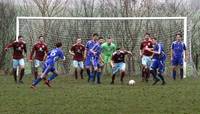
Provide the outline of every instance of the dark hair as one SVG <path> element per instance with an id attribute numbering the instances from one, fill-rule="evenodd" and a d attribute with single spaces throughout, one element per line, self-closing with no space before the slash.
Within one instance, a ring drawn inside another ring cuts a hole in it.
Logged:
<path id="1" fill-rule="evenodd" d="M 110 37 L 106 38 L 109 39 L 113 39 Z"/>
<path id="2" fill-rule="evenodd" d="M 157 38 L 153 37 L 150 38 L 156 40 L 157 40 Z"/>
<path id="3" fill-rule="evenodd" d="M 98 39 L 98 40 L 103 39 L 104 39 L 101 35 Z"/>
<path id="4" fill-rule="evenodd" d="M 177 35 L 175 36 L 180 35 L 180 37 L 182 37 L 182 33 L 181 32 L 177 32 L 176 34 Z"/>
<path id="5" fill-rule="evenodd" d="M 150 37 L 150 33 L 146 32 L 145 35 L 149 35 Z"/>
<path id="6" fill-rule="evenodd" d="M 122 48 L 117 47 L 119 48 L 116 48 L 116 50 L 120 50 Z"/>
<path id="7" fill-rule="evenodd" d="M 20 34 L 18 37 L 19 40 L 19 38 L 23 38 L 22 34 L 21 36 Z"/>
<path id="8" fill-rule="evenodd" d="M 39 39 L 44 36 L 41 35 L 37 38 Z"/>
<path id="9" fill-rule="evenodd" d="M 98 33 L 93 33 L 93 37 L 96 36 L 98 36 Z"/>
<path id="10" fill-rule="evenodd" d="M 62 44 L 63 43 L 59 42 L 54 45 L 58 48 L 62 46 Z"/>

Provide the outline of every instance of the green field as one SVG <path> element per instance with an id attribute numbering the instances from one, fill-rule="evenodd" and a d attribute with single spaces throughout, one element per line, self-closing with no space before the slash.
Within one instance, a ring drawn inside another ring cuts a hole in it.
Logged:
<path id="1" fill-rule="evenodd" d="M 136 86 L 120 85 L 118 76 L 115 85 L 109 85 L 110 77 L 104 77 L 102 85 L 89 84 L 84 80 L 74 80 L 74 78 L 65 76 L 61 76 L 59 77 L 51 83 L 53 87 L 49 88 L 41 82 L 36 91 L 31 89 L 30 90 L 31 76 L 24 78 L 25 85 L 14 84 L 12 76 L 0 76 L 0 114 L 200 114 L 200 80 L 197 78 L 189 78 L 182 80 L 173 81 L 169 79 L 167 81 L 167 85 L 163 86 L 159 85 L 151 86 L 152 81 L 148 82 L 150 83 L 138 82 L 140 80 L 136 78 Z M 126 81 L 129 79 L 126 77 Z"/>

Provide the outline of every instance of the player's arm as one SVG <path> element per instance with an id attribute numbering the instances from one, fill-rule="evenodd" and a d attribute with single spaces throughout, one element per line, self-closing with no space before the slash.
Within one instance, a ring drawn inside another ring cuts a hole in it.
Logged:
<path id="1" fill-rule="evenodd" d="M 30 62 L 32 62 L 34 53 L 35 53 L 35 44 L 32 48 L 29 59 Z"/>
<path id="2" fill-rule="evenodd" d="M 114 65 L 114 55 L 112 55 L 112 57 L 110 61 L 110 64 L 113 69 Z"/>
<path id="3" fill-rule="evenodd" d="M 45 54 L 43 60 L 44 62 L 46 59 L 48 54 L 48 50 L 49 51 L 47 46 L 46 45 Z"/>
<path id="4" fill-rule="evenodd" d="M 74 51 L 74 47 L 73 45 L 69 51 L 69 52 L 73 57 L 75 55 Z"/>
<path id="5" fill-rule="evenodd" d="M 189 54 L 186 48 L 185 42 L 184 44 L 183 42 L 183 48 L 184 52 L 183 52 L 185 57 L 185 61 L 187 61 L 189 58 Z"/>
<path id="6" fill-rule="evenodd" d="M 100 60 L 103 64 L 104 62 L 103 57 L 101 53 L 100 55 Z"/>
<path id="7" fill-rule="evenodd" d="M 173 54 L 174 44 L 172 43 L 170 54 L 171 58 L 172 61 L 173 58 Z"/>
<path id="8" fill-rule="evenodd" d="M 60 57 L 64 62 L 66 59 L 63 51 L 62 52 L 61 50 Z"/>
<path id="9" fill-rule="evenodd" d="M 124 50 L 125 54 L 127 54 L 133 56 L 132 52 L 130 51 Z"/>
<path id="10" fill-rule="evenodd" d="M 158 45 L 158 49 L 159 47 L 158 51 L 155 51 L 151 48 L 146 48 L 146 51 L 147 49 L 150 53 L 151 52 L 155 54 L 159 54 L 157 55 L 161 54 L 162 49 L 161 51 L 161 45 Z"/>
<path id="11" fill-rule="evenodd" d="M 143 44 L 141 42 L 140 49 L 140 55 L 142 58 L 143 54 Z"/>
<path id="12" fill-rule="evenodd" d="M 114 67 L 114 61 L 112 59 L 110 62 L 111 67 Z"/>
<path id="13" fill-rule="evenodd" d="M 84 48 L 83 51 L 84 49 L 83 56 L 84 60 L 85 60 L 87 52 L 85 46 Z"/>
<path id="14" fill-rule="evenodd" d="M 14 46 L 12 45 L 15 43 L 9 43 L 9 45 L 8 43 L 4 49 L 4 51 L 6 51 L 10 48 Z"/>
<path id="15" fill-rule="evenodd" d="M 69 53 L 74 56 L 76 54 L 70 50 L 69 49 Z"/>
<path id="16" fill-rule="evenodd" d="M 93 46 L 91 50 L 90 48 L 90 52 L 92 52 L 95 56 L 97 52 L 95 51 L 98 51 L 94 49 L 97 47 L 97 44 Z"/>

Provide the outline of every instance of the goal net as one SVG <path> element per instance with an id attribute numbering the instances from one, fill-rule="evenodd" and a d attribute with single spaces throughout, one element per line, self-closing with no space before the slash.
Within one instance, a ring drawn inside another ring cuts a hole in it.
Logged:
<path id="1" fill-rule="evenodd" d="M 166 75 L 171 77 L 171 71 L 170 52 L 171 44 L 175 39 L 175 34 L 180 31 L 183 35 L 183 40 L 186 44 L 188 53 L 190 58 L 192 57 L 191 52 L 191 37 L 188 37 L 187 22 L 187 17 L 105 17 L 107 18 L 101 17 L 17 17 L 16 31 L 17 35 L 23 35 L 27 44 L 28 51 L 28 55 L 30 55 L 30 51 L 38 36 L 43 35 L 48 46 L 50 51 L 54 46 L 54 42 L 61 41 L 63 44 L 63 49 L 65 53 L 66 59 L 65 64 L 59 64 L 58 69 L 64 73 L 69 73 L 72 69 L 71 65 L 72 61 L 72 58 L 68 51 L 78 36 L 83 40 L 83 44 L 91 38 L 92 33 L 97 33 L 105 38 L 112 37 L 114 41 L 117 45 L 117 47 L 122 47 L 132 52 L 134 56 L 126 58 L 128 76 L 140 75 L 141 71 L 141 59 L 139 55 L 140 44 L 144 38 L 144 34 L 147 32 L 158 39 L 160 42 L 164 43 L 165 52 L 167 53 L 166 70 Z M 185 68 L 184 76 L 193 76 L 195 71 L 192 59 L 190 59 L 184 63 L 184 70 Z M 29 64 L 26 65 L 30 66 Z"/>

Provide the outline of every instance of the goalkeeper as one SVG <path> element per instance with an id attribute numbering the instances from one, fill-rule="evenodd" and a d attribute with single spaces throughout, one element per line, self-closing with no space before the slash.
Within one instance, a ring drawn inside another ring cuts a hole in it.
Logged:
<path id="1" fill-rule="evenodd" d="M 113 42 L 112 44 L 112 38 L 110 37 L 108 37 L 107 41 L 101 45 L 102 49 L 102 54 L 105 66 L 104 66 L 106 70 L 106 75 L 110 70 L 111 72 L 111 68 L 109 67 L 108 69 L 108 64 L 110 63 L 112 56 L 112 55 L 116 50 L 116 46 Z"/>

